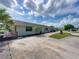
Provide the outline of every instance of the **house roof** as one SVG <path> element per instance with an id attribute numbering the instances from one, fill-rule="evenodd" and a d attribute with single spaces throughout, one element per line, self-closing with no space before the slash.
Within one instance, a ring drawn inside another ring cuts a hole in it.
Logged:
<path id="1" fill-rule="evenodd" d="M 18 20 L 14 20 L 15 24 L 18 25 L 29 25 L 27 24 L 32 25 L 43 26 L 49 27 L 48 26 L 39 24 L 32 23 L 23 21 Z"/>

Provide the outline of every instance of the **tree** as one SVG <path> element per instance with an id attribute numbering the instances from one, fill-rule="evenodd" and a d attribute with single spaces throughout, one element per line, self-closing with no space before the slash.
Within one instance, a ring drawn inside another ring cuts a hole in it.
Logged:
<path id="1" fill-rule="evenodd" d="M 64 25 L 64 29 L 67 30 L 73 29 L 75 27 L 71 24 L 66 24 L 68 25 Z"/>
<path id="2" fill-rule="evenodd" d="M 9 16 L 9 15 L 6 11 L 5 9 L 0 9 L 0 22 L 4 24 L 6 27 L 6 29 L 11 30 L 10 27 L 10 26 L 14 24 L 14 22 L 12 20 L 11 16 Z"/>
<path id="3" fill-rule="evenodd" d="M 60 34 L 63 34 L 63 30 L 60 30 Z"/>

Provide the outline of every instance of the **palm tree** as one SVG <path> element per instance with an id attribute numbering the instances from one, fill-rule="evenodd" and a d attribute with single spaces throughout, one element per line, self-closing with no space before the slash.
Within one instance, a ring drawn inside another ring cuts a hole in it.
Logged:
<path id="1" fill-rule="evenodd" d="M 10 26 L 14 24 L 15 23 L 11 20 L 11 16 L 9 16 L 9 15 L 6 11 L 5 9 L 0 9 L 0 22 L 3 23 L 6 27 L 6 29 L 11 30 L 10 27 Z"/>

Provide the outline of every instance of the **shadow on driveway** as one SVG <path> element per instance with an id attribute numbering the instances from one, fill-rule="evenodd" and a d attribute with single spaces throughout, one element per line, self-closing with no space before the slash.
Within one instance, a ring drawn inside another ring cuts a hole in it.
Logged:
<path id="1" fill-rule="evenodd" d="M 46 37 L 45 33 L 42 33 L 38 34 L 34 34 L 25 36 L 21 36 L 16 38 L 10 38 L 12 37 L 8 38 L 0 38 L 0 42 L 7 41 L 15 40 L 22 39 L 28 37 L 34 36 L 39 37 Z"/>

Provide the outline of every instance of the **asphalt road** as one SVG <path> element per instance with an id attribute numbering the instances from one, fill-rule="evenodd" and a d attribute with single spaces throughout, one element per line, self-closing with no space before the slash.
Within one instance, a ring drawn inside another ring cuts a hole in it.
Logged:
<path id="1" fill-rule="evenodd" d="M 42 35 L 41 35 L 29 37 L 19 39 L 10 41 L 0 42 L 0 59 L 79 59 L 79 37 L 71 36 L 67 37 L 63 39 L 58 40 L 56 39 L 48 38 L 48 35 L 52 34 L 50 33 Z"/>

